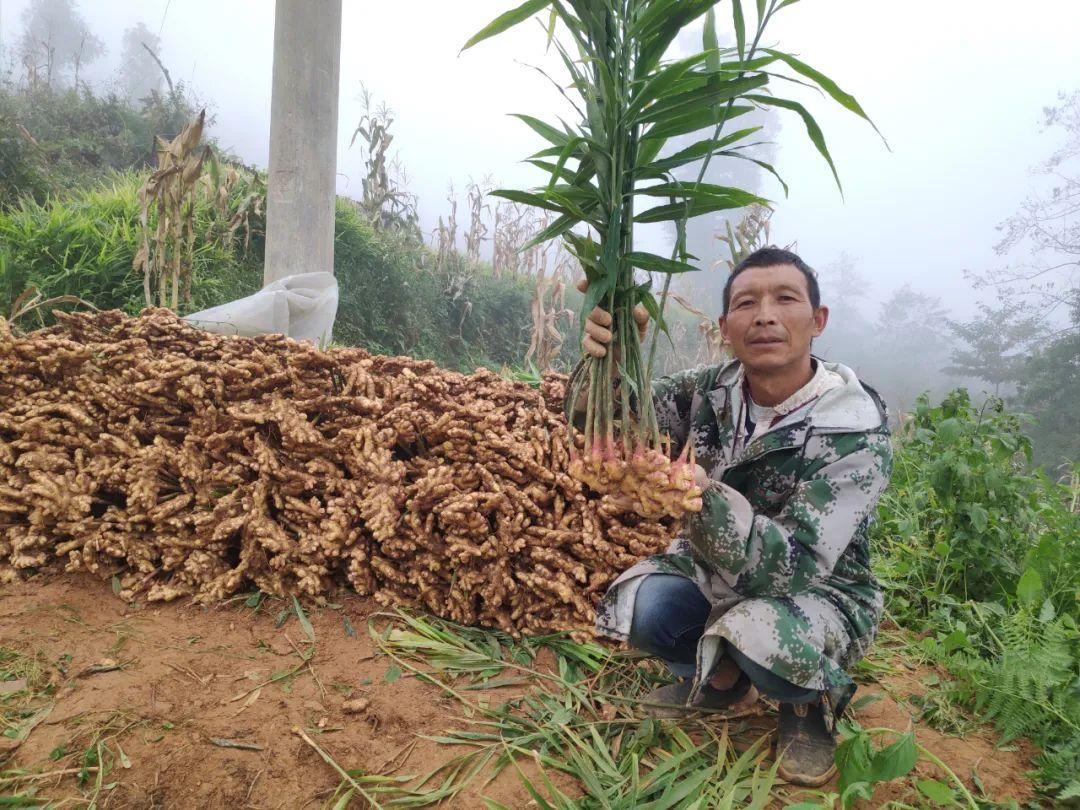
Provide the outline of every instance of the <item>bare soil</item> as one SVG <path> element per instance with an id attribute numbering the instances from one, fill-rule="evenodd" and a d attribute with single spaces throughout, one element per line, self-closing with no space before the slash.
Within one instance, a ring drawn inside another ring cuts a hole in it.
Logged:
<path id="1" fill-rule="evenodd" d="M 3 768 L 23 767 L 58 773 L 37 782 L 39 798 L 71 799 L 80 807 L 94 787 L 93 779 L 77 781 L 80 757 L 98 729 L 111 729 L 128 760 L 108 774 L 97 805 L 102 808 L 320 808 L 342 780 L 294 730 L 302 729 L 341 765 L 370 773 L 419 774 L 459 752 L 422 738 L 465 726 L 460 704 L 436 687 L 405 675 L 387 682 L 388 660 L 377 653 L 366 627 L 376 605 L 349 593 L 337 597 L 338 607 L 307 610 L 317 639 L 310 667 L 304 665 L 298 650 L 307 647 L 306 635 L 294 616 L 276 627 L 281 601 L 257 613 L 237 602 L 208 609 L 194 604 L 128 605 L 113 595 L 108 584 L 83 574 L 34 579 L 6 586 L 0 594 L 0 647 L 37 659 L 51 684 L 51 711 L 19 745 L 8 739 Z M 918 723 L 905 696 L 923 690 L 924 672 L 900 667 L 859 693 L 883 695 L 856 714 L 863 727 L 885 726 L 902 731 L 915 723 L 919 742 L 942 758 L 971 788 L 975 770 L 992 798 L 1026 800 L 1033 790 L 1024 775 L 1033 752 L 1029 745 L 998 751 L 992 730 L 951 738 Z M 446 807 L 481 808 L 483 795 L 512 808 L 530 806 L 530 800 L 512 768 L 490 783 L 478 782 Z M 873 803 L 910 794 L 909 785 L 881 785 Z M 344 702 L 363 698 L 371 702 L 359 713 L 346 712 Z M 919 774 L 941 778 L 934 767 L 920 763 Z M 566 779 L 554 779 L 563 791 L 580 792 Z M 294 668 L 296 675 L 266 684 L 271 677 Z M 767 733 L 772 720 L 766 715 L 753 721 Z M 258 749 L 219 747 L 222 740 Z"/>

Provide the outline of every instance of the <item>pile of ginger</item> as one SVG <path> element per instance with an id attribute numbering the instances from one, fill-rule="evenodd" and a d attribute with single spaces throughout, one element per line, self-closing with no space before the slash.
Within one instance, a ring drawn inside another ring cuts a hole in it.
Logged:
<path id="1" fill-rule="evenodd" d="M 621 570 L 666 546 L 677 529 L 675 518 L 660 511 L 641 516 L 645 498 L 628 499 L 616 486 L 604 495 L 585 484 L 588 470 L 570 471 L 582 448 L 572 448 L 562 410 L 566 377 L 547 373 L 539 390 L 482 369 L 468 375 L 440 369 L 430 361 L 372 355 L 358 347 L 323 350 L 281 336 L 229 337 L 198 331 L 165 310 L 151 309 L 132 319 L 117 311 L 58 315 L 58 324 L 20 337 L 0 322 L 0 580 L 59 566 L 119 579 L 123 599 L 217 601 L 253 586 L 272 594 L 324 595 L 341 582 L 385 605 L 414 607 L 463 623 L 495 627 L 511 633 L 591 629 L 596 601 Z"/>

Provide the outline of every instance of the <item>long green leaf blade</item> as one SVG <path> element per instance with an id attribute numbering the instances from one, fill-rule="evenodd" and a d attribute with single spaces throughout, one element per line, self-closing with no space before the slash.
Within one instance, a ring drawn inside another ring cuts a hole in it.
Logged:
<path id="1" fill-rule="evenodd" d="M 542 230 L 538 233 L 522 246 L 521 251 L 527 250 L 553 238 L 561 236 L 569 231 L 581 221 L 579 219 L 570 215 L 563 215 L 557 219 L 550 225 Z"/>
<path id="2" fill-rule="evenodd" d="M 725 198 L 734 200 L 740 205 L 763 204 L 767 201 L 754 194 L 738 188 L 724 186 L 703 182 L 676 182 L 656 185 L 636 190 L 636 194 L 661 197 L 683 196 L 696 199 L 714 198 Z"/>
<path id="3" fill-rule="evenodd" d="M 693 272 L 698 269 L 689 264 L 672 260 L 655 254 L 635 251 L 625 254 L 625 259 L 634 266 L 647 271 L 673 274 L 689 272 Z"/>
<path id="4" fill-rule="evenodd" d="M 466 42 L 461 51 L 467 50 L 478 43 L 505 31 L 514 26 L 528 19 L 551 4 L 551 0 L 528 0 L 526 2 L 514 9 L 505 12 L 475 34 Z"/>
<path id="5" fill-rule="evenodd" d="M 707 108 L 688 113 L 664 122 L 659 122 L 650 127 L 642 137 L 643 142 L 657 138 L 670 138 L 685 134 L 702 130 L 710 126 L 715 126 L 720 120 L 729 120 L 752 111 L 754 107 L 747 105 L 733 105 L 727 110 L 725 119 L 723 109 L 718 113 L 715 108 Z"/>
<path id="6" fill-rule="evenodd" d="M 495 196 L 515 202 L 542 208 L 566 215 L 571 213 L 558 204 L 547 199 L 544 195 L 512 189 L 499 189 L 491 192 L 491 196 Z"/>
<path id="7" fill-rule="evenodd" d="M 697 64 L 708 57 L 704 52 L 670 64 L 652 74 L 633 95 L 627 109 L 628 115 L 634 115 L 646 104 L 663 96 L 665 91 L 681 79 Z"/>
<path id="8" fill-rule="evenodd" d="M 723 151 L 716 154 L 746 160 L 754 163 L 774 176 L 776 180 L 780 183 L 784 191 L 785 197 L 789 196 L 789 189 L 788 185 L 783 179 L 774 166 L 767 162 L 735 151 Z"/>
<path id="9" fill-rule="evenodd" d="M 701 159 L 710 154 L 719 154 L 721 150 L 761 130 L 761 126 L 743 129 L 719 139 L 706 138 L 695 143 L 666 158 L 660 159 L 641 166 L 638 171 L 651 173 L 666 171 Z"/>
<path id="10" fill-rule="evenodd" d="M 553 144 L 561 150 L 564 145 L 571 137 L 555 127 L 529 115 L 513 113 L 512 116 L 517 118 L 525 123 L 532 129 L 539 134 L 546 140 Z"/>
<path id="11" fill-rule="evenodd" d="M 880 131 L 861 106 L 854 96 L 840 88 L 834 81 L 824 74 L 790 54 L 770 49 L 763 49 L 769 54 L 782 61 L 798 73 L 814 82 L 834 100 L 842 106 L 865 120 L 881 135 Z"/>
<path id="12" fill-rule="evenodd" d="M 830 153 L 826 145 L 823 133 L 816 121 L 803 105 L 791 100 L 771 96 L 753 95 L 747 95 L 747 100 L 754 101 L 765 105 L 778 107 L 794 111 L 802 118 L 810 139 L 829 166 L 839 190 L 843 196 L 842 185 Z"/>
<path id="13" fill-rule="evenodd" d="M 728 210 L 744 207 L 742 203 L 728 198 L 713 197 L 702 200 L 692 200 L 688 203 L 680 202 L 654 207 L 643 212 L 635 217 L 635 222 L 642 223 L 648 223 L 683 219 L 684 215 L 688 219 L 722 210 Z"/>
<path id="14" fill-rule="evenodd" d="M 709 82 L 706 86 L 666 98 L 645 109 L 636 117 L 635 122 L 640 123 L 658 122 L 689 113 L 703 106 L 713 106 L 737 97 L 749 91 L 758 89 L 768 84 L 769 76 L 762 74 L 720 82 Z"/>
<path id="15" fill-rule="evenodd" d="M 703 50 L 707 55 L 705 60 L 707 69 L 711 71 L 718 71 L 720 63 L 719 43 L 717 34 L 715 8 L 710 8 L 706 13 L 703 29 Z"/>
<path id="16" fill-rule="evenodd" d="M 745 59 L 745 42 L 746 38 L 745 19 L 742 7 L 741 0 L 732 0 L 733 26 L 735 30 L 737 49 L 741 61 Z"/>

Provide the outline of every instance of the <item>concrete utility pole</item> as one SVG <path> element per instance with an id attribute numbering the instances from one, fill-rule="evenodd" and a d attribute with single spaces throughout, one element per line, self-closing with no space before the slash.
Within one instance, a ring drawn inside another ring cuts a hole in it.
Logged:
<path id="1" fill-rule="evenodd" d="M 271 120 L 264 285 L 291 274 L 333 270 L 333 254 L 342 0 L 276 0 Z"/>

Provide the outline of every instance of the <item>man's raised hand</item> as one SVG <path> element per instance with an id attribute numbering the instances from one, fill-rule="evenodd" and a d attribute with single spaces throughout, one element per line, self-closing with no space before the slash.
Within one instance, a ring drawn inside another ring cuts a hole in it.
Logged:
<path id="1" fill-rule="evenodd" d="M 606 356 L 608 346 L 611 342 L 613 337 L 610 328 L 612 321 L 612 315 L 597 305 L 588 316 L 585 325 L 585 336 L 582 343 L 582 347 L 587 354 L 599 358 Z M 644 342 L 649 316 L 643 305 L 636 305 L 633 311 L 633 316 L 638 329 L 640 341 Z M 588 282 L 585 278 L 577 281 L 576 288 L 583 294 L 587 292 Z"/>

